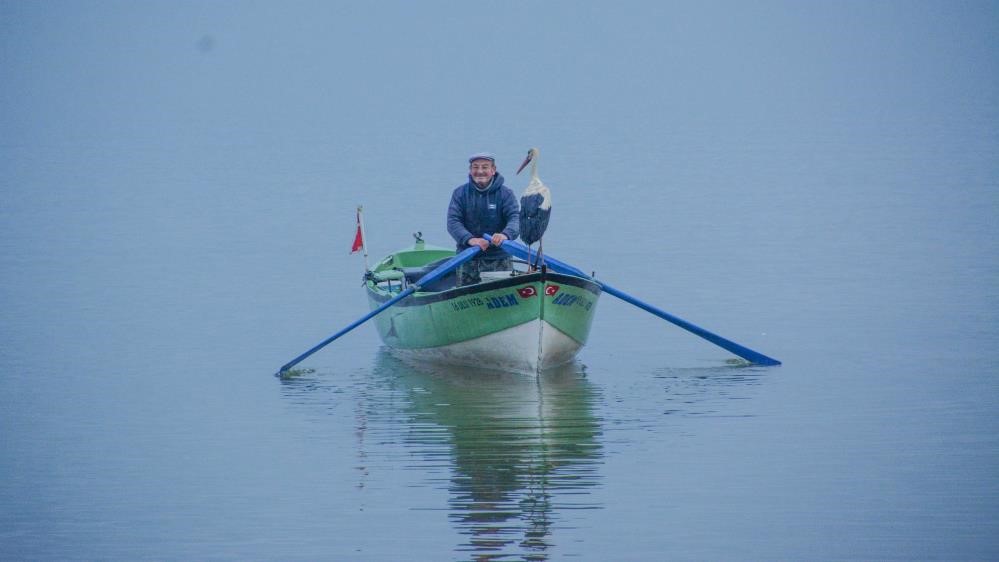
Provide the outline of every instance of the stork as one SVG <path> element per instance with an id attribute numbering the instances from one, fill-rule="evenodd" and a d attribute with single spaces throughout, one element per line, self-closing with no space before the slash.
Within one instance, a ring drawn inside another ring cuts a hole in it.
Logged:
<path id="1" fill-rule="evenodd" d="M 542 183 L 537 174 L 537 162 L 539 158 L 539 152 L 537 148 L 531 148 L 523 162 L 517 170 L 518 175 L 530 162 L 531 166 L 531 179 L 520 200 L 520 235 L 523 241 L 529 248 L 536 241 L 540 242 L 549 222 L 551 207 L 551 194 L 549 188 Z M 540 261 L 543 245 L 539 243 L 538 260 L 530 266 L 535 269 L 538 261 Z"/>

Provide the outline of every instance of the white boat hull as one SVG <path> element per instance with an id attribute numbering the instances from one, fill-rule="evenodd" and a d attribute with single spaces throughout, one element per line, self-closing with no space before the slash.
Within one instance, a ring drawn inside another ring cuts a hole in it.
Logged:
<path id="1" fill-rule="evenodd" d="M 535 375 L 541 371 L 570 362 L 582 347 L 581 343 L 568 336 L 544 320 L 536 319 L 526 323 L 484 336 L 452 344 L 437 347 L 412 349 L 390 348 L 393 354 L 404 360 L 424 362 L 434 362 Z"/>

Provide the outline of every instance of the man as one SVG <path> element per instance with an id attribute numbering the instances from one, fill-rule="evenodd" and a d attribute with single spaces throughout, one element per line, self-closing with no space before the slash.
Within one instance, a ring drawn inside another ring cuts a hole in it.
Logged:
<path id="1" fill-rule="evenodd" d="M 494 155 L 487 153 L 476 153 L 469 158 L 469 181 L 453 190 L 447 216 L 447 229 L 455 240 L 459 252 L 470 246 L 478 246 L 484 251 L 458 268 L 458 286 L 480 282 L 480 271 L 503 271 L 512 269 L 511 256 L 500 247 L 503 241 L 516 239 L 519 233 L 519 204 L 511 189 L 505 186 L 503 176 L 496 171 Z M 493 234 L 490 240 L 483 238 L 485 233 Z"/>

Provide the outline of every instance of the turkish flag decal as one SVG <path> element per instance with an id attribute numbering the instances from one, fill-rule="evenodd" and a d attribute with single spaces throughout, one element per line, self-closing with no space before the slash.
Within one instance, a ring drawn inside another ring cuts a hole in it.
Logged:
<path id="1" fill-rule="evenodd" d="M 545 288 L 545 295 L 549 296 L 553 296 L 554 295 L 559 291 L 560 287 L 557 285 L 547 285 Z"/>
<path id="2" fill-rule="evenodd" d="M 526 287 L 522 287 L 517 290 L 521 298 L 529 298 L 535 296 L 537 293 L 536 289 L 532 286 L 528 286 Z"/>

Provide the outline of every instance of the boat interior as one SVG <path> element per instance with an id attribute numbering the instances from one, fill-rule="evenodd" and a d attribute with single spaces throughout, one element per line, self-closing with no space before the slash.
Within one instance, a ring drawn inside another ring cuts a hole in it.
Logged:
<path id="1" fill-rule="evenodd" d="M 375 282 L 376 288 L 390 292 L 397 292 L 403 290 L 453 257 L 453 255 L 440 258 L 423 265 L 402 266 L 396 265 L 386 269 L 377 269 L 370 274 L 370 278 Z M 521 260 L 513 259 L 513 270 L 480 272 L 481 282 L 489 282 L 528 273 L 527 262 Z M 443 277 L 422 287 L 423 292 L 439 292 L 455 288 L 457 284 L 457 271 L 452 271 Z"/>

